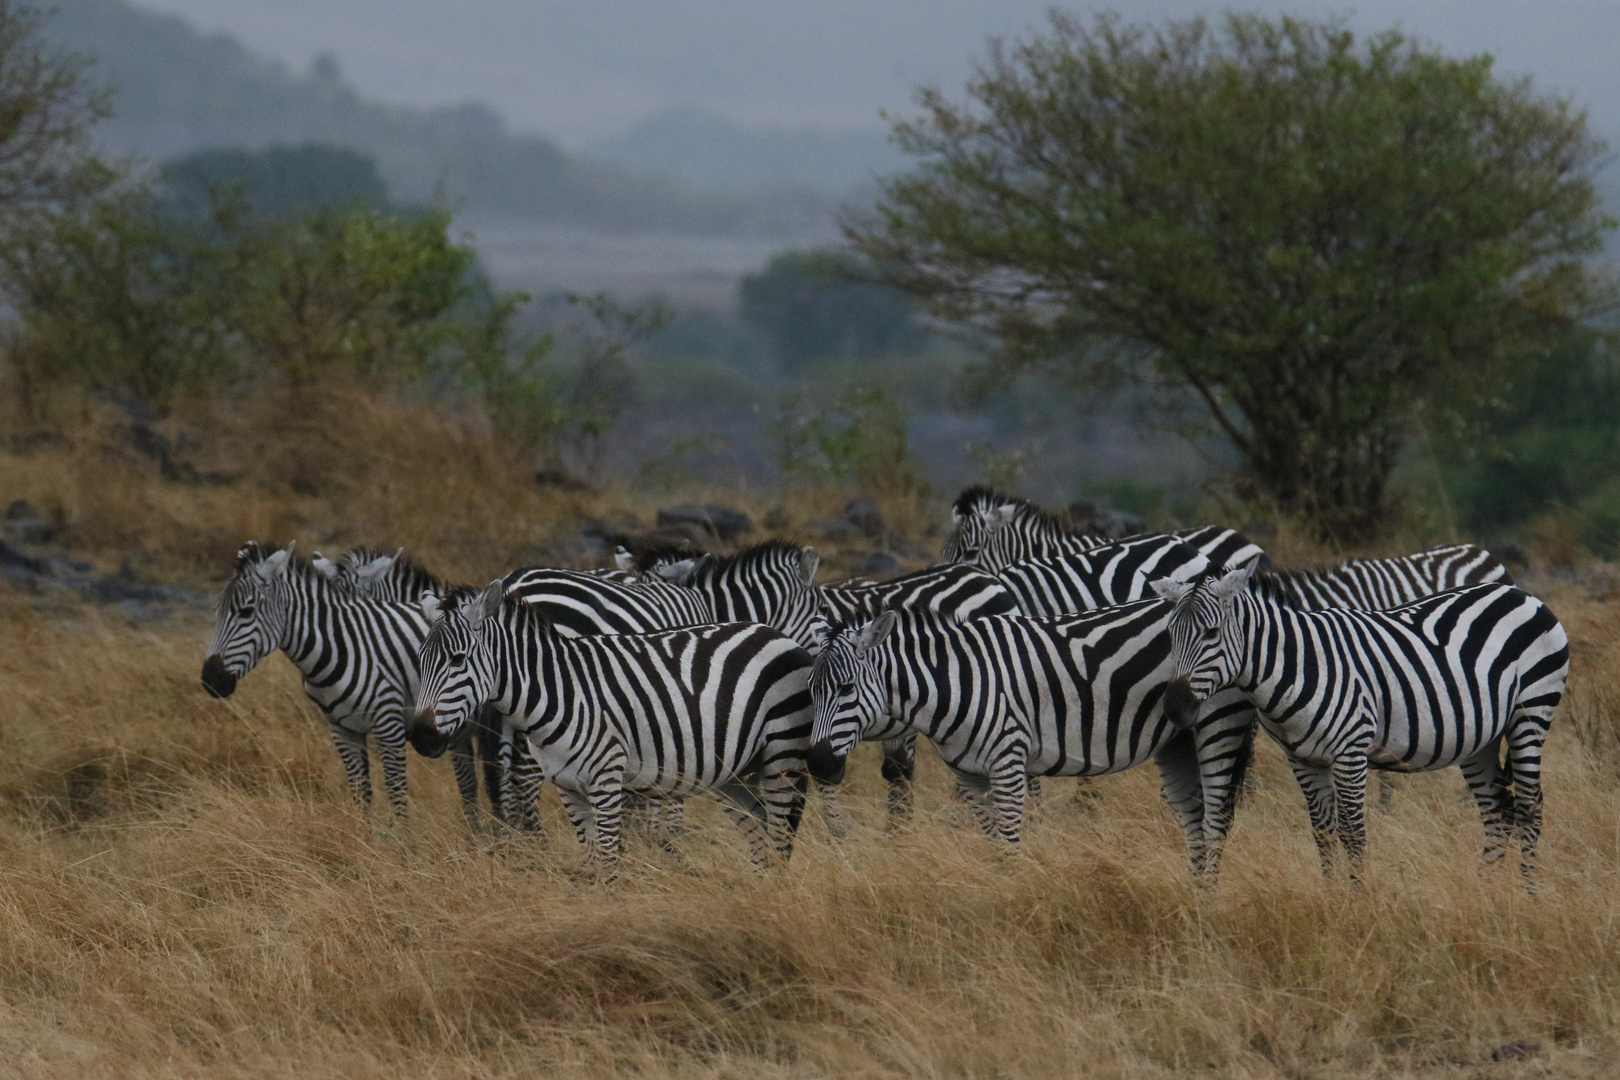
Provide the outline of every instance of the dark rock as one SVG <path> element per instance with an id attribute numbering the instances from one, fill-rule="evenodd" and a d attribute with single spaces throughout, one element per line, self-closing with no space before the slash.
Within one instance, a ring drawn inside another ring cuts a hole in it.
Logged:
<path id="1" fill-rule="evenodd" d="M 901 570 L 900 562 L 893 554 L 886 552 L 879 552 L 871 555 L 855 565 L 854 572 L 862 577 L 879 578 L 896 576 Z"/>
<path id="2" fill-rule="evenodd" d="M 562 469 L 543 468 L 536 471 L 534 479 L 537 486 L 569 491 L 589 491 L 590 487 L 584 480 Z"/>
<path id="3" fill-rule="evenodd" d="M 831 521 L 816 521 L 808 523 L 806 528 L 814 534 L 823 539 L 842 541 L 852 540 L 863 535 L 858 527 L 853 523 L 842 519 Z"/>
<path id="4" fill-rule="evenodd" d="M 48 576 L 50 572 L 49 565 L 43 560 L 28 555 L 0 540 L 0 572 L 10 576 L 21 574 L 36 576 Z"/>
<path id="5" fill-rule="evenodd" d="M 791 521 L 785 508 L 778 506 L 768 511 L 763 520 L 762 524 L 768 530 L 779 532 L 787 529 Z"/>
<path id="6" fill-rule="evenodd" d="M 1143 531 L 1144 525 L 1142 519 L 1133 514 L 1088 500 L 1079 500 L 1069 504 L 1068 513 L 1073 527 L 1081 533 L 1117 539 Z"/>
<path id="7" fill-rule="evenodd" d="M 36 544 L 48 543 L 54 539 L 56 532 L 55 525 L 25 500 L 14 500 L 5 513 L 4 532 L 11 539 L 21 543 Z"/>
<path id="8" fill-rule="evenodd" d="M 1492 1052 L 1490 1059 L 1494 1062 L 1525 1060 L 1537 1055 L 1541 1052 L 1540 1044 L 1521 1040 L 1516 1040 L 1501 1045 Z"/>
<path id="9" fill-rule="evenodd" d="M 695 526 L 706 534 L 705 539 L 716 539 L 729 544 L 741 535 L 752 531 L 752 523 L 745 513 L 726 507 L 713 505 L 699 506 L 684 506 L 657 510 L 657 525 L 661 528 Z"/>
<path id="10" fill-rule="evenodd" d="M 883 535 L 886 527 L 880 510 L 871 499 L 861 497 L 849 501 L 843 510 L 842 519 L 855 526 L 866 537 L 875 539 Z"/>
<path id="11" fill-rule="evenodd" d="M 13 453 L 28 454 L 49 448 L 72 449 L 75 445 L 72 440 L 59 432 L 43 429 L 13 433 L 7 437 L 6 444 Z"/>

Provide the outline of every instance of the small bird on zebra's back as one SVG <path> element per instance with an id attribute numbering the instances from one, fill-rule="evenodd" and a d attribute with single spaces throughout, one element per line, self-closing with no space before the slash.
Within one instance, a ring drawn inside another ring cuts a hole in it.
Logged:
<path id="1" fill-rule="evenodd" d="M 1355 868 L 1365 848 L 1364 806 L 1368 768 L 1423 772 L 1459 764 L 1483 819 L 1486 861 L 1500 861 L 1509 832 L 1518 834 L 1522 872 L 1529 883 L 1542 822 L 1541 750 L 1567 680 L 1570 647 L 1562 625 L 1542 601 L 1510 585 L 1490 583 L 1444 592 L 1393 609 L 1369 612 L 1344 609 L 1301 611 L 1279 602 L 1262 579 L 1251 585 L 1252 565 L 1194 583 L 1165 580 L 1154 586 L 1175 604 L 1173 668 L 1166 696 L 1169 709 L 1185 716 L 1219 688 L 1235 687 L 1253 704 L 1267 733 L 1282 746 L 1304 794 L 1324 872 L 1332 872 L 1336 839 Z"/>

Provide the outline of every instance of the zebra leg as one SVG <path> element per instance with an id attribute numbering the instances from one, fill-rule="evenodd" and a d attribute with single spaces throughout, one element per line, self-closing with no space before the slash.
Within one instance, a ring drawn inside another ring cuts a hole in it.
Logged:
<path id="1" fill-rule="evenodd" d="M 1516 715 L 1508 731 L 1507 761 L 1511 774 L 1515 825 L 1517 830 L 1521 853 L 1521 873 L 1529 890 L 1534 891 L 1532 876 L 1542 822 L 1541 764 L 1543 745 L 1547 736 L 1549 718 L 1543 713 L 1522 712 Z"/>
<path id="2" fill-rule="evenodd" d="M 343 766 L 351 793 L 357 805 L 368 811 L 372 801 L 372 790 L 369 761 L 364 735 L 355 733 L 335 722 L 330 724 L 331 735 Z"/>
<path id="3" fill-rule="evenodd" d="M 912 787 L 914 779 L 916 755 L 916 734 L 912 733 L 896 739 L 883 741 L 882 776 L 888 783 L 888 812 L 895 817 L 909 817 L 912 811 L 913 799 Z"/>
<path id="4" fill-rule="evenodd" d="M 764 777 L 760 784 L 762 798 L 765 806 L 767 830 L 778 857 L 784 861 L 791 858 L 797 830 L 801 822 L 808 789 L 808 777 L 802 773 L 782 773 Z"/>
<path id="5" fill-rule="evenodd" d="M 1026 777 L 1026 791 L 1028 800 L 1037 800 L 1041 798 L 1042 792 L 1042 780 L 1040 776 L 1036 775 L 1030 775 Z"/>
<path id="6" fill-rule="evenodd" d="M 1332 768 L 1339 838 L 1349 859 L 1351 881 L 1358 881 L 1366 844 L 1365 811 L 1368 765 L 1366 752 L 1348 752 L 1333 761 Z"/>
<path id="7" fill-rule="evenodd" d="M 1378 807 L 1386 810 L 1391 806 L 1396 787 L 1393 774 L 1387 770 L 1379 770 L 1377 774 L 1378 780 Z"/>
<path id="8" fill-rule="evenodd" d="M 1260 729 L 1257 715 L 1246 701 L 1239 707 L 1218 709 L 1198 724 L 1193 730 L 1202 800 L 1204 874 L 1211 884 L 1218 877 L 1225 845 L 1234 820 L 1236 807 L 1244 792 L 1254 755 L 1256 734 Z"/>
<path id="9" fill-rule="evenodd" d="M 575 829 L 578 842 L 588 852 L 594 847 L 595 827 L 594 813 L 589 799 L 582 793 L 569 788 L 559 788 L 559 793 L 565 809 Z"/>
<path id="10" fill-rule="evenodd" d="M 477 770 L 474 758 L 474 740 L 469 725 L 450 748 L 450 755 L 460 797 L 464 818 L 470 830 L 476 834 L 480 827 L 479 815 Z"/>
<path id="11" fill-rule="evenodd" d="M 1333 777 L 1329 768 L 1290 757 L 1290 766 L 1303 793 L 1324 875 L 1328 877 L 1333 876 L 1334 846 L 1336 827 L 1336 806 Z"/>
<path id="12" fill-rule="evenodd" d="M 1512 830 L 1514 815 L 1513 800 L 1501 764 L 1501 738 L 1492 741 L 1471 757 L 1460 763 L 1461 771 L 1480 813 L 1485 835 L 1484 862 L 1490 866 L 1503 860 L 1507 833 Z"/>
<path id="13" fill-rule="evenodd" d="M 542 830 L 537 801 L 545 778 L 542 764 L 529 746 L 527 737 L 519 733 L 506 741 L 509 747 L 502 811 L 512 828 L 527 833 L 537 834 Z"/>
<path id="14" fill-rule="evenodd" d="M 620 831 L 624 800 L 622 769 L 616 769 L 603 774 L 599 774 L 591 786 L 588 796 L 595 820 L 596 842 L 593 852 L 603 863 L 611 865 L 617 862 L 620 851 Z"/>
<path id="15" fill-rule="evenodd" d="M 838 793 L 840 785 L 817 781 L 815 785 L 818 792 L 822 817 L 830 835 L 835 839 L 843 839 L 847 834 L 847 823 L 842 813 Z M 890 788 L 891 799 L 890 803 L 891 813 L 895 812 L 893 799 L 894 789 Z M 905 810 L 909 812 L 909 805 Z"/>
<path id="16" fill-rule="evenodd" d="M 997 821 L 990 809 L 990 777 L 957 773 L 956 778 L 958 794 L 972 809 L 981 828 L 989 838 L 996 838 L 1000 835 Z"/>
<path id="17" fill-rule="evenodd" d="M 769 850 L 775 838 L 769 835 L 770 809 L 760 799 L 750 784 L 740 778 L 734 778 L 718 788 L 723 811 L 742 829 L 748 841 L 750 859 L 756 870 L 763 871 L 770 865 Z"/>
<path id="18" fill-rule="evenodd" d="M 1000 837 L 1010 843 L 1020 843 L 1023 820 L 1030 778 L 1026 771 L 1027 754 L 1017 754 L 998 760 L 989 779 L 991 804 L 994 809 L 995 821 Z"/>
<path id="19" fill-rule="evenodd" d="M 1161 795 L 1180 820 L 1184 831 L 1191 871 L 1201 878 L 1208 866 L 1204 821 L 1205 803 L 1193 731 L 1182 731 L 1172 736 L 1153 756 L 1161 776 Z"/>
<path id="20" fill-rule="evenodd" d="M 391 808 L 396 817 L 405 818 L 408 808 L 408 796 L 406 766 L 406 747 L 405 726 L 402 718 L 392 718 L 386 721 L 379 721 L 374 728 L 373 735 L 377 742 L 383 780 Z"/>

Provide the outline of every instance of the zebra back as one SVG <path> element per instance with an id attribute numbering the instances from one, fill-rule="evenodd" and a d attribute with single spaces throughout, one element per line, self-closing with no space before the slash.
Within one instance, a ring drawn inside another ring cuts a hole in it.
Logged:
<path id="1" fill-rule="evenodd" d="M 771 626 L 809 648 L 819 648 L 821 635 L 818 596 L 813 580 L 820 561 L 815 549 L 780 540 L 769 540 L 728 556 L 706 555 L 670 563 L 656 553 L 643 560 L 653 573 L 704 599 L 713 622 L 749 621 Z"/>
<path id="2" fill-rule="evenodd" d="M 1306 610 L 1341 608 L 1378 610 L 1398 607 L 1437 593 L 1477 584 L 1492 583 L 1513 584 L 1506 567 L 1491 552 L 1469 543 L 1439 547 L 1411 555 L 1385 558 L 1351 559 L 1333 568 L 1289 570 L 1265 569 L 1255 575 L 1252 588 L 1278 602 Z"/>
<path id="3" fill-rule="evenodd" d="M 995 576 L 965 564 L 945 564 L 924 569 L 883 582 L 853 581 L 819 586 L 818 595 L 822 609 L 833 623 L 852 624 L 869 620 L 887 608 L 924 608 L 955 620 L 1017 612 L 1018 606 L 1007 585 Z"/>
<path id="4" fill-rule="evenodd" d="M 1035 617 L 1056 617 L 1136 601 L 1151 595 L 1150 580 L 1167 577 L 1185 582 L 1209 569 L 1212 563 L 1203 552 L 1171 535 L 1134 537 L 1085 550 L 1043 558 L 1029 559 L 1007 566 L 998 575 L 1023 613 Z"/>
<path id="5" fill-rule="evenodd" d="M 703 598 L 690 591 L 656 580 L 621 581 L 588 572 L 545 568 L 527 568 L 514 571 L 505 578 L 506 595 L 539 608 L 559 633 L 575 636 L 638 633 L 713 622 L 713 614 Z"/>

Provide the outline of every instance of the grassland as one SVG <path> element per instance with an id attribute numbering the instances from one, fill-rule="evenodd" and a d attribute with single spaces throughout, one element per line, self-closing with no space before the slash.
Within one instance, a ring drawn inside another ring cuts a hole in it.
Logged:
<path id="1" fill-rule="evenodd" d="M 1620 678 L 1620 604 L 1570 583 L 1545 592 L 1575 641 L 1573 692 L 1548 748 L 1542 891 L 1528 898 L 1511 872 L 1480 872 L 1478 820 L 1456 773 L 1404 778 L 1393 808 L 1370 821 L 1370 865 L 1362 888 L 1320 879 L 1299 796 L 1273 748 L 1265 747 L 1217 889 L 1195 890 L 1185 871 L 1180 836 L 1146 772 L 1107 779 L 1082 796 L 1071 782 L 1049 782 L 1019 852 L 1002 850 L 969 826 L 937 761 L 924 755 L 915 817 L 890 824 L 870 747 L 853 764 L 845 802 L 852 834 L 835 842 L 811 814 L 792 863 L 765 877 L 749 871 L 741 838 L 710 804 L 697 804 L 681 861 L 634 837 L 619 881 L 607 886 L 584 874 L 558 804 L 547 795 L 544 839 L 534 844 L 466 835 L 446 762 L 410 761 L 413 811 L 406 823 L 352 809 L 328 738 L 282 657 L 266 662 L 226 702 L 207 699 L 196 682 L 209 627 L 206 611 L 135 625 L 116 611 L 0 590 L 0 1076 L 641 1076 L 1106 1077 L 1608 1077 L 1620 1045 Z M 477 580 L 519 559 L 564 551 L 581 515 L 646 516 L 630 495 L 541 493 L 477 433 L 429 410 L 354 398 L 335 425 L 308 414 L 186 415 L 163 430 L 205 467 L 237 470 L 214 483 L 163 481 L 154 462 L 125 452 L 108 417 L 92 414 L 28 454 L 0 453 L 0 493 L 49 508 L 75 552 L 199 586 L 220 576 L 242 537 L 407 544 L 450 575 Z M 808 495 L 787 506 L 792 522 L 822 512 Z"/>

